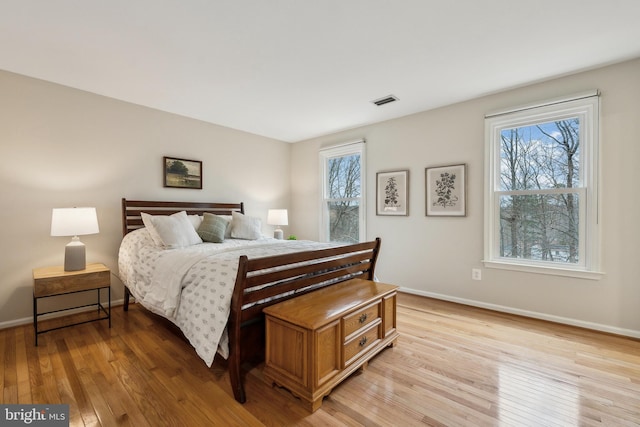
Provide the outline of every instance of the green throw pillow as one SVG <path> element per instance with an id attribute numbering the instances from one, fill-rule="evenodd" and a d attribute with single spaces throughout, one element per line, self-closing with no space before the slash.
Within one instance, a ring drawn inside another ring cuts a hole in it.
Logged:
<path id="1" fill-rule="evenodd" d="M 204 242 L 221 243 L 224 241 L 226 228 L 228 223 L 225 219 L 213 214 L 204 212 L 203 216 L 203 220 L 197 231 L 198 234 Z"/>

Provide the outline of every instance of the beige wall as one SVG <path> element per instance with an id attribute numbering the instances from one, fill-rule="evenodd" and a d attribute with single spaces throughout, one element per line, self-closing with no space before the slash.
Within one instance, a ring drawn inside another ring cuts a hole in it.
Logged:
<path id="1" fill-rule="evenodd" d="M 49 236 L 51 208 L 83 205 L 97 207 L 101 233 L 81 238 L 87 245 L 87 261 L 102 261 L 117 272 L 117 250 L 121 237 L 120 198 L 178 200 L 245 201 L 248 214 L 265 218 L 268 207 L 290 207 L 290 227 L 284 232 L 297 234 L 299 238 L 318 239 L 319 199 L 318 148 L 361 138 L 367 138 L 367 237 L 382 237 L 383 245 L 377 273 L 381 280 L 395 283 L 412 292 L 617 332 L 640 336 L 640 264 L 635 257 L 640 237 L 638 188 L 640 149 L 640 59 L 538 84 L 292 145 L 0 71 L 0 184 L 3 190 L 0 229 L 0 327 L 28 321 L 31 315 L 31 268 L 62 263 L 67 238 Z M 483 233 L 484 115 L 489 111 L 597 88 L 601 90 L 601 208 L 604 279 L 594 281 L 488 269 L 482 267 Z M 468 215 L 464 218 L 427 218 L 424 214 L 424 167 L 467 162 L 468 184 Z M 380 217 L 375 215 L 375 172 L 396 169 L 410 169 L 410 217 Z M 204 190 L 163 189 L 160 160 L 165 154 L 204 161 Z M 471 268 L 482 268 L 483 280 L 471 281 Z M 114 277 L 113 299 L 122 298 L 120 282 Z"/>
<path id="2" fill-rule="evenodd" d="M 640 236 L 640 190 L 640 166 L 640 59 L 541 83 L 438 109 L 294 144 L 291 159 L 292 187 L 290 220 L 291 228 L 302 238 L 318 239 L 319 195 L 318 148 L 364 137 L 367 141 L 367 238 L 381 237 L 383 244 L 377 271 L 380 280 L 397 284 L 413 292 L 528 315 L 632 335 L 640 337 L 640 263 L 637 258 Z M 601 176 L 600 197 L 604 278 L 596 281 L 483 268 L 484 114 L 494 110 L 580 92 L 598 88 L 601 92 Z M 466 162 L 468 178 L 468 215 L 464 218 L 437 218 L 425 216 L 424 176 L 425 167 Z M 410 217 L 381 217 L 375 215 L 375 172 L 395 169 L 410 169 Z M 471 268 L 482 268 L 482 281 L 471 281 Z"/>
<path id="3" fill-rule="evenodd" d="M 81 237 L 87 246 L 87 262 L 104 262 L 117 273 L 117 251 L 122 236 L 120 209 L 122 197 L 134 199 L 245 202 L 246 214 L 266 219 L 267 208 L 289 207 L 290 144 L 126 103 L 34 79 L 0 71 L 0 179 L 2 206 L 0 210 L 0 327 L 29 321 L 32 311 L 32 268 L 62 264 L 67 237 L 50 237 L 51 209 L 55 207 L 96 206 L 101 234 Z M 162 158 L 166 155 L 203 161 L 203 190 L 167 189 L 162 186 Z M 112 294 L 114 300 L 122 299 L 122 285 L 114 277 Z M 263 231 L 270 234 L 274 227 L 264 225 Z"/>

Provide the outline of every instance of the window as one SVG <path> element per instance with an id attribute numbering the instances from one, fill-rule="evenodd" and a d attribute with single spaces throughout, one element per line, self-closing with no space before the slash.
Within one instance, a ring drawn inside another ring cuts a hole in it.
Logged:
<path id="1" fill-rule="evenodd" d="M 320 151 L 322 182 L 322 209 L 320 238 L 325 241 L 355 243 L 365 240 L 365 206 L 364 198 L 365 190 L 364 186 L 365 180 L 364 154 L 365 150 L 364 140 L 325 149 Z"/>
<path id="2" fill-rule="evenodd" d="M 486 117 L 486 167 L 485 228 L 485 266 L 591 278 L 599 278 L 599 244 L 597 192 L 598 138 L 598 93 L 592 93 L 491 115 Z"/>

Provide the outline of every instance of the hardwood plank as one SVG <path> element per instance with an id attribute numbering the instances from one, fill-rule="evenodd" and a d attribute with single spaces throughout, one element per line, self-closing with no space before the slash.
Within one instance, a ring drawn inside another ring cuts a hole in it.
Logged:
<path id="1" fill-rule="evenodd" d="M 96 341 L 96 345 L 87 346 L 90 351 L 84 355 L 86 362 L 90 364 L 91 374 L 91 379 L 103 395 L 106 403 L 115 421 L 119 425 L 144 426 L 149 425 L 144 415 L 128 395 L 125 388 L 121 382 L 122 378 L 117 375 L 111 364 L 116 360 L 116 356 L 109 346 L 111 340 L 105 341 Z M 102 423 L 104 424 L 103 420 L 108 421 L 108 416 L 100 417 Z M 97 338 L 100 334 L 94 334 Z"/>
<path id="2" fill-rule="evenodd" d="M 18 404 L 18 375 L 16 361 L 16 350 L 18 329 L 12 329 L 7 331 L 4 349 L 4 361 L 3 365 L 4 369 L 4 379 L 2 401 L 8 404 Z"/>
<path id="3" fill-rule="evenodd" d="M 31 397 L 31 387 L 30 382 L 31 374 L 29 370 L 29 365 L 27 361 L 27 354 L 25 342 L 25 329 L 16 329 L 16 368 L 17 374 L 16 379 L 18 387 L 18 403 L 22 404 L 26 403 L 30 403 Z"/>
<path id="4" fill-rule="evenodd" d="M 7 366 L 5 366 L 7 344 L 9 331 L 13 332 L 13 329 L 5 329 L 0 331 L 0 397 L 4 403 L 5 374 L 10 368 Z"/>
<path id="5" fill-rule="evenodd" d="M 58 340 L 57 345 L 61 357 L 61 361 L 68 384 L 70 393 L 77 407 L 77 410 L 85 425 L 97 425 L 98 419 L 92 404 L 92 397 L 82 377 L 83 373 L 87 368 L 77 350 L 76 344 L 73 339 Z"/>
<path id="6" fill-rule="evenodd" d="M 568 426 L 640 426 L 640 341 L 618 336 L 399 293 L 397 320 L 400 335 L 397 345 L 372 358 L 366 370 L 355 373 L 334 389 L 317 412 L 311 414 L 285 389 L 271 386 L 263 377 L 261 364 L 245 373 L 247 401 L 243 406 L 234 400 L 225 361 L 217 359 L 209 369 L 173 326 L 134 303 L 127 314 L 116 306 L 111 330 L 101 321 L 41 334 L 39 347 L 34 347 L 33 326 L 27 325 L 0 331 L 0 384 L 2 403 L 70 403 L 71 425 L 120 425 L 143 426 L 181 425 L 352 426 L 422 425 L 443 426 Z"/>

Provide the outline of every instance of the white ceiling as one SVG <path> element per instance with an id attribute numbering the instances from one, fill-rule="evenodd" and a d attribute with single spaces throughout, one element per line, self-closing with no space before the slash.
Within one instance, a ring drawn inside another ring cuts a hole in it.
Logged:
<path id="1" fill-rule="evenodd" d="M 35 77 L 110 97 L 289 142 L 294 142 L 446 105 L 517 86 L 640 56 L 640 0 L 407 0 L 0 0 L 0 69 Z M 392 93 L 401 101 L 378 108 L 370 102 Z"/>

